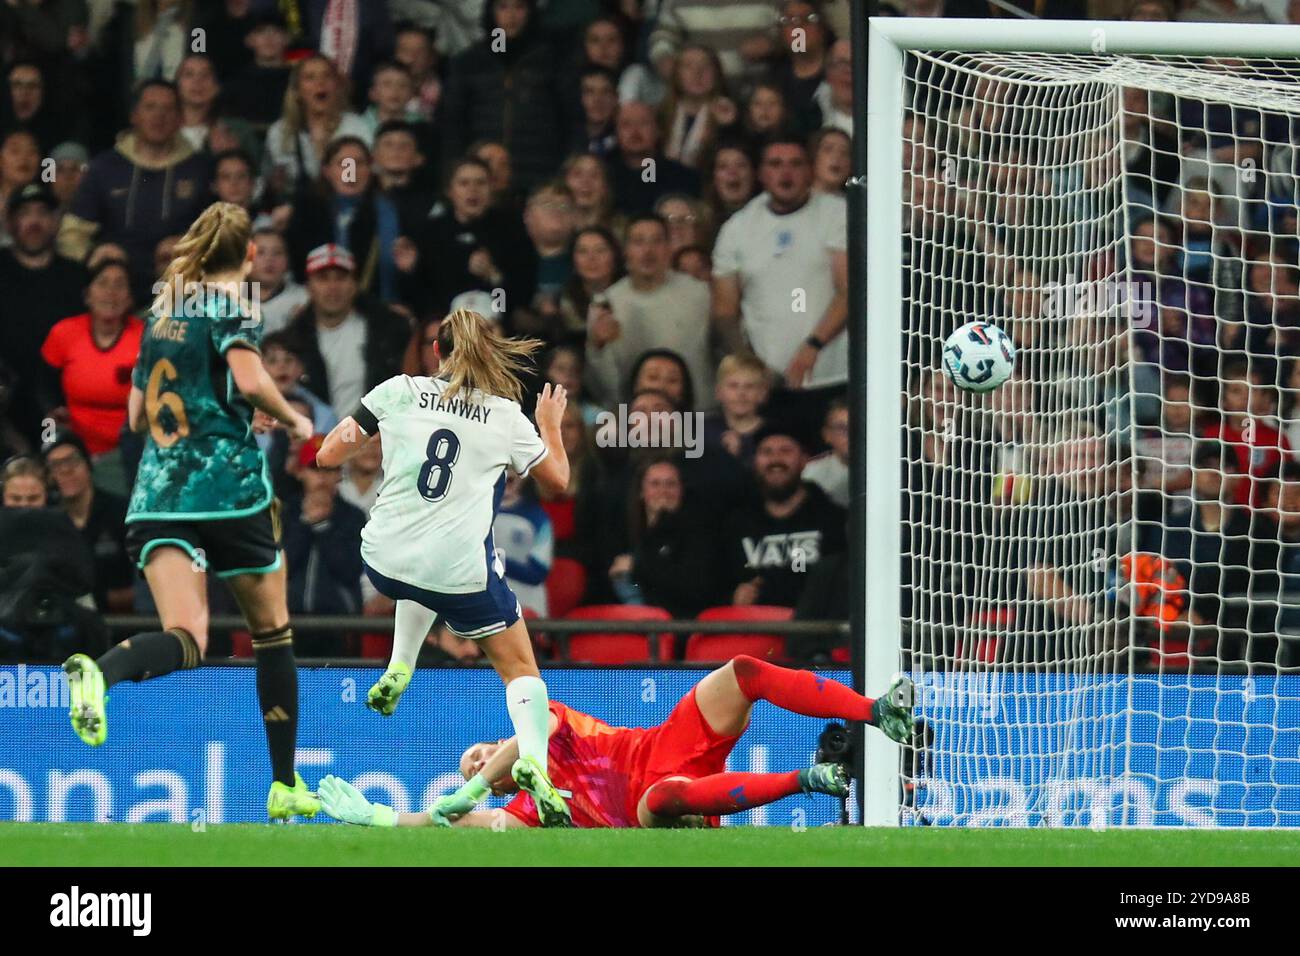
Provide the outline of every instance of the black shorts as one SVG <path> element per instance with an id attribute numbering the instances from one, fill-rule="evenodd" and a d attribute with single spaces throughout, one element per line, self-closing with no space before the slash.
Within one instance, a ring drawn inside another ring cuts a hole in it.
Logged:
<path id="1" fill-rule="evenodd" d="M 137 567 L 143 570 L 153 550 L 161 546 L 176 546 L 187 552 L 195 562 L 195 569 L 215 573 L 219 578 L 242 574 L 261 574 L 273 572 L 281 567 L 279 501 L 275 500 L 266 508 L 253 514 L 235 518 L 192 521 L 177 520 L 146 520 L 127 524 L 126 541 L 128 553 Z"/>

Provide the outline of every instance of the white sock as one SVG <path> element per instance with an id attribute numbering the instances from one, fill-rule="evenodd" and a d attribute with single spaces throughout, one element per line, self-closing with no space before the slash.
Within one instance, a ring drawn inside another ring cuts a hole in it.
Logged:
<path id="1" fill-rule="evenodd" d="M 434 622 L 435 613 L 418 602 L 407 600 L 397 600 L 395 611 L 394 638 L 389 667 L 401 663 L 414 670 L 418 654 Z"/>
<path id="2" fill-rule="evenodd" d="M 515 730 L 521 757 L 532 757 L 546 772 L 547 766 L 547 750 L 549 738 L 549 715 L 547 687 L 540 677 L 525 676 L 516 678 L 506 685 L 507 708 Z"/>

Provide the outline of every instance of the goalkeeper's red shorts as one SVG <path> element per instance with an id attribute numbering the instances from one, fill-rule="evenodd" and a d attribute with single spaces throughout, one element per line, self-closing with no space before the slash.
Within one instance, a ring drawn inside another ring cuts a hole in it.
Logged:
<path id="1" fill-rule="evenodd" d="M 649 788 L 666 777 L 677 776 L 697 778 L 725 772 L 727 759 L 742 734 L 722 735 L 711 728 L 700 711 L 693 687 L 678 703 L 664 722 L 651 731 L 652 739 L 646 741 L 641 772 L 629 793 L 631 800 L 629 819 L 638 820 L 636 811 L 642 797 Z"/>

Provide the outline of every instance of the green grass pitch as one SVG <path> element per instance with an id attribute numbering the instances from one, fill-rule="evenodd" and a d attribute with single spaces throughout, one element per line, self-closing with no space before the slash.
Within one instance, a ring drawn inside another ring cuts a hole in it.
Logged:
<path id="1" fill-rule="evenodd" d="M 0 824 L 0 866 L 353 866 L 396 865 L 689 866 L 807 866 L 900 865 L 1221 866 L 1300 865 L 1300 831 L 1255 831 L 1135 830 L 878 829 L 821 827 L 798 831 L 781 828 L 724 828 L 716 831 L 648 830 L 367 830 L 344 826 L 214 825 L 199 833 L 184 824 Z"/>

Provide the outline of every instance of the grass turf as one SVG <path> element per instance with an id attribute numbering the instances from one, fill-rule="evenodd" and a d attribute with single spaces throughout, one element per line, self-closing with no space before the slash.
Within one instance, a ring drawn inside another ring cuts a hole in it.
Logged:
<path id="1" fill-rule="evenodd" d="M 716 831 L 660 830 L 607 831 L 371 830 L 342 826 L 215 825 L 197 833 L 184 824 L 0 824 L 0 866 L 372 866 L 376 865 L 643 866 L 792 866 L 871 865 L 887 860 L 893 865 L 1226 866 L 1300 865 L 1300 831 L 1127 830 L 879 829 L 823 827 L 797 831 L 781 828 L 724 828 Z"/>

